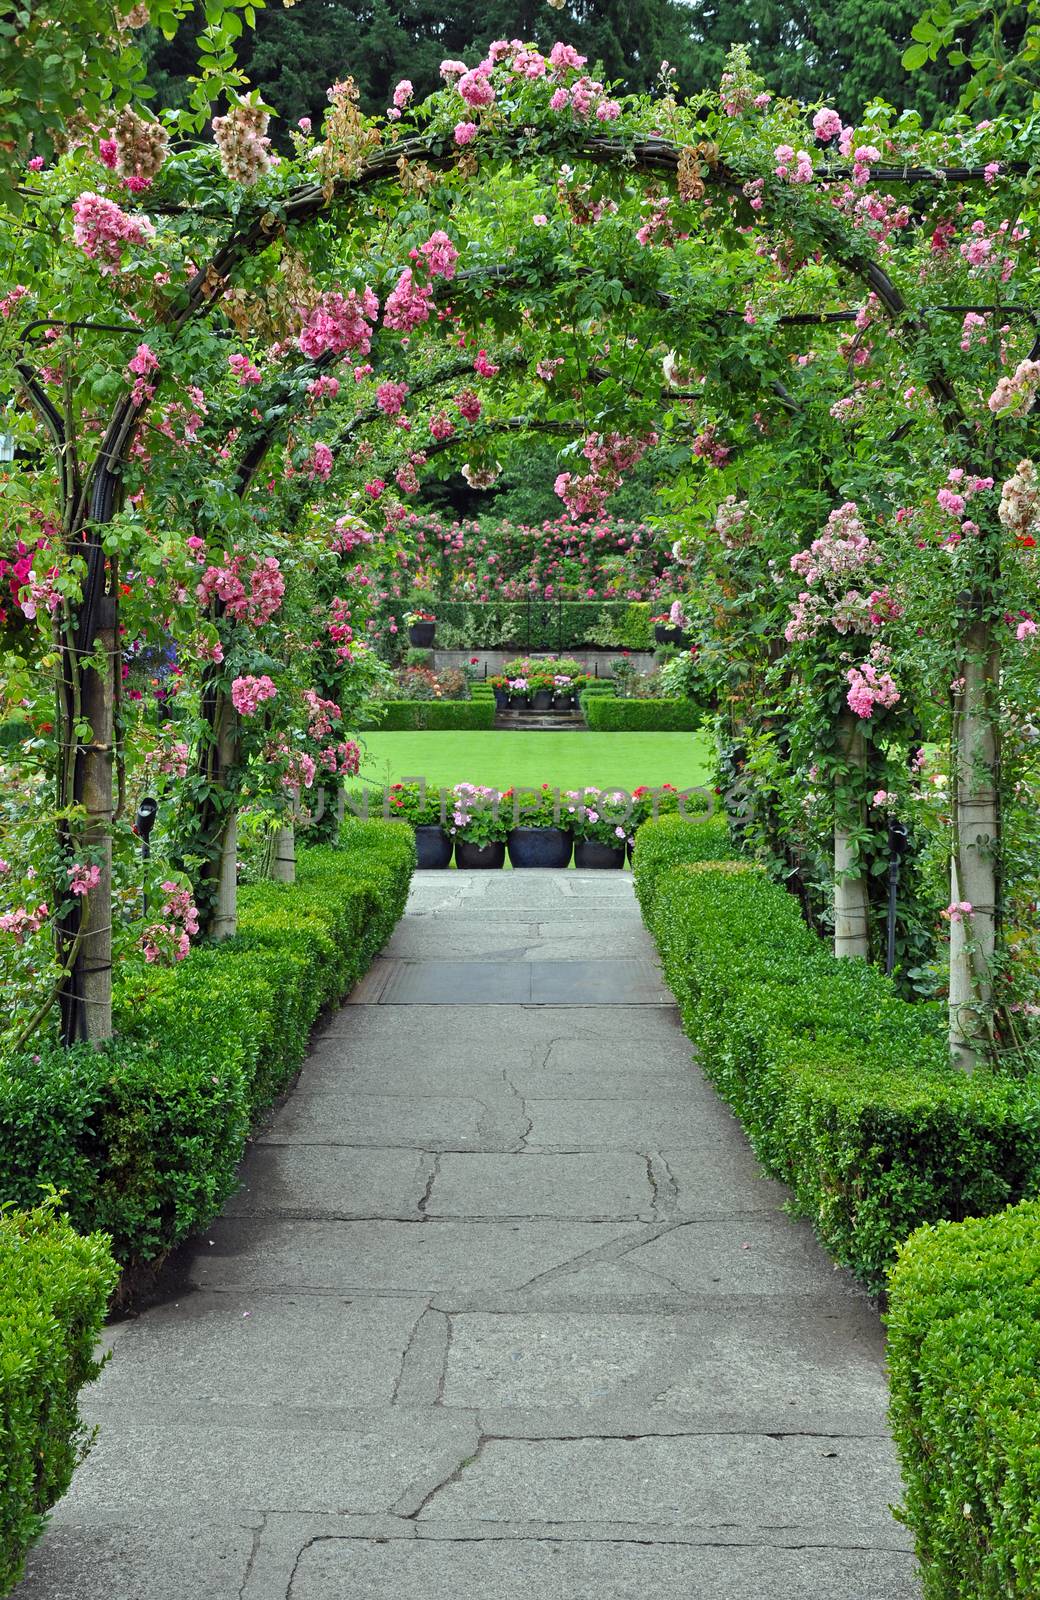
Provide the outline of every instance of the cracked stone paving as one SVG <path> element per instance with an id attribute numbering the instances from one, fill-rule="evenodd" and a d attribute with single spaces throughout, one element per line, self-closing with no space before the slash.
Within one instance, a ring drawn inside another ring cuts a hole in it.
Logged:
<path id="1" fill-rule="evenodd" d="M 786 1191 L 763 1177 L 735 1121 L 696 1068 L 642 925 L 627 872 L 418 872 L 405 918 L 370 973 L 318 1034 L 297 1086 L 252 1140 L 238 1192 L 188 1254 L 157 1305 L 107 1330 L 114 1357 L 83 1405 L 100 1438 L 28 1564 L 17 1600 L 535 1600 L 643 1600 L 911 1600 L 919 1594 L 908 1534 L 890 1514 L 902 1491 L 887 1428 L 881 1325 L 869 1302 L 784 1209 Z"/>

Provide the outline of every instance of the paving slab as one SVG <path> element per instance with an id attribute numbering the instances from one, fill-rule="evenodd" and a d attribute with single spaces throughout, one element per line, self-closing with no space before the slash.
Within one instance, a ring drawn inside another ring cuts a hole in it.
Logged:
<path id="1" fill-rule="evenodd" d="M 430 1539 L 422 1528 L 418 1542 L 379 1542 L 329 1536 L 308 1545 L 300 1554 L 287 1600 L 342 1600 L 347 1593 L 374 1600 L 482 1600 L 593 1600 L 783 1600 L 915 1600 L 918 1593 L 910 1555 L 854 1550 L 692 1548 L 674 1544 L 510 1539 Z"/>
<path id="2" fill-rule="evenodd" d="M 545 1157 L 531 1153 L 510 1155 L 450 1154 L 439 1157 L 425 1210 L 427 1217 L 505 1217 L 619 1220 L 632 1219 L 654 1220 L 654 1192 L 647 1161 L 638 1155 L 616 1152 Z"/>
<path id="3" fill-rule="evenodd" d="M 652 1528 L 681 1528 L 712 1543 L 814 1545 L 842 1548 L 857 1545 L 890 1550 L 906 1549 L 908 1537 L 888 1512 L 889 1501 L 900 1494 L 900 1480 L 889 1440 L 816 1437 L 701 1435 L 691 1437 L 563 1440 L 486 1439 L 476 1458 L 427 1500 L 418 1515 L 424 1523 L 442 1518 L 470 1518 L 485 1522 L 635 1523 Z"/>
<path id="4" fill-rule="evenodd" d="M 721 1144 L 739 1142 L 736 1127 L 730 1114 L 715 1099 L 694 1100 L 691 1096 L 651 1094 L 638 1099 L 616 1099 L 529 1098 L 525 1104 L 532 1123 L 527 1139 L 528 1148 L 547 1150 L 593 1149 L 640 1150 L 681 1143 L 694 1150 L 715 1149 Z"/>
<path id="5" fill-rule="evenodd" d="M 619 1315 L 601 1311 L 453 1314 L 443 1389 L 444 1404 L 482 1408 L 584 1408 L 583 1415 L 611 1410 L 699 1420 L 699 1425 L 789 1432 L 810 1431 L 859 1434 L 882 1433 L 886 1396 L 880 1328 L 865 1306 L 855 1303 L 829 1315 L 776 1307 L 736 1313 L 695 1312 Z"/>
<path id="6" fill-rule="evenodd" d="M 260 1514 L 241 1513 L 210 1520 L 134 1516 L 123 1523 L 91 1520 L 73 1515 L 67 1500 L 55 1510 L 45 1540 L 29 1554 L 25 1578 L 16 1591 L 19 1600 L 190 1600 L 239 1600 L 263 1518 Z"/>
<path id="7" fill-rule="evenodd" d="M 293 1294 L 195 1292 L 107 1330 L 105 1342 L 114 1350 L 113 1359 L 84 1399 L 92 1410 L 109 1403 L 166 1405 L 200 1402 L 225 1405 L 252 1404 L 258 1408 L 387 1405 L 393 1400 L 406 1350 L 428 1302 L 423 1298 L 349 1300 L 339 1294 L 305 1301 Z"/>
<path id="8" fill-rule="evenodd" d="M 515 1289 L 590 1252 L 641 1237 L 638 1223 L 527 1220 L 471 1223 L 432 1218 L 423 1223 L 355 1222 L 225 1219 L 213 1224 L 196 1250 L 190 1269 L 192 1280 L 201 1287 L 308 1287 L 322 1289 L 423 1294 Z"/>
<path id="9" fill-rule="evenodd" d="M 852 1278 L 838 1270 L 824 1253 L 807 1224 L 795 1222 L 781 1214 L 754 1214 L 678 1223 L 673 1230 L 633 1249 L 633 1264 L 664 1277 L 682 1292 L 705 1293 L 723 1284 L 733 1292 L 769 1296 L 795 1295 L 810 1292 L 838 1296 L 857 1293 Z"/>
<path id="10" fill-rule="evenodd" d="M 353 1427 L 337 1416 L 336 1426 L 325 1429 L 312 1424 L 265 1426 L 264 1416 L 231 1422 L 214 1410 L 209 1421 L 187 1426 L 183 1419 L 164 1420 L 161 1412 L 124 1411 L 110 1416 L 92 1453 L 77 1471 L 65 1503 L 73 1514 L 135 1512 L 143 1516 L 172 1511 L 206 1519 L 275 1507 L 283 1511 L 373 1513 L 389 1511 L 414 1488 L 431 1490 L 477 1449 L 476 1425 L 463 1414 L 432 1407 L 422 1411 L 403 1407 L 359 1414 Z"/>
<path id="11" fill-rule="evenodd" d="M 432 1166 L 432 1157 L 420 1149 L 352 1148 L 313 1144 L 285 1145 L 253 1144 L 239 1172 L 240 1187 L 223 1208 L 226 1216 L 326 1217 L 330 1218 L 371 1217 L 406 1220 L 418 1219 Z"/>
<path id="12" fill-rule="evenodd" d="M 302 1086 L 258 1136 L 258 1143 L 333 1144 L 379 1148 L 407 1148 L 466 1147 L 481 1148 L 481 1124 L 489 1109 L 484 1101 L 475 1098 L 344 1093 L 338 1084 L 311 1092 L 309 1085 Z"/>

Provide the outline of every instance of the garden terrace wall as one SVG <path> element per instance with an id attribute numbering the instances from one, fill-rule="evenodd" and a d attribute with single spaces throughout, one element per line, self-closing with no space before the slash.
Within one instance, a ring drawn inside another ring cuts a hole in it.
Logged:
<path id="1" fill-rule="evenodd" d="M 182 964 L 125 977 L 116 992 L 117 1038 L 102 1049 L 45 1047 L 0 1064 L 0 1200 L 32 1206 L 45 1183 L 64 1191 L 73 1225 L 85 1232 L 100 1228 L 111 1236 L 115 1256 L 123 1268 L 154 1262 L 212 1218 L 231 1192 L 252 1119 L 288 1084 L 303 1058 L 311 1026 L 321 1009 L 342 999 L 366 969 L 403 912 L 415 859 L 413 832 L 381 820 L 344 823 L 341 845 L 300 850 L 296 885 L 263 883 L 241 889 L 238 936 L 195 949 Z"/>
<path id="2" fill-rule="evenodd" d="M 26 1551 L 42 1530 L 47 1511 L 65 1493 L 88 1439 L 78 1415 L 77 1392 L 101 1370 L 93 1354 L 118 1272 L 104 1236 L 80 1237 L 50 1203 L 30 1211 L 0 1213 L 0 1594 L 7 1595 L 20 1578 Z"/>
<path id="3" fill-rule="evenodd" d="M 677 732 L 694 731 L 701 725 L 702 711 L 689 700 L 623 698 L 600 694 L 583 694 L 581 698 L 582 710 L 590 730 L 600 732 Z"/>
<path id="4" fill-rule="evenodd" d="M 900 1244 L 919 1224 L 994 1212 L 1040 1190 L 1040 1085 L 980 1074 L 970 1078 L 950 1067 L 944 1030 L 937 1006 L 904 1002 L 878 970 L 861 961 L 837 961 L 802 921 L 796 901 L 749 862 L 705 860 L 718 849 L 717 826 L 666 819 L 646 824 L 637 834 L 634 863 L 637 894 L 690 1038 L 698 1047 L 703 1068 L 736 1112 L 766 1170 L 792 1187 L 798 1211 L 810 1218 L 828 1251 L 873 1290 L 880 1289 Z"/>
<path id="5" fill-rule="evenodd" d="M 902 1247 L 891 1276 L 888 1321 L 888 1367 L 892 1394 L 891 1422 L 905 1484 L 903 1519 L 914 1533 L 926 1600 L 1033 1600 L 1040 1592 L 1040 1207 L 1031 1201 L 994 1216 L 918 1230 Z"/>
<path id="6" fill-rule="evenodd" d="M 495 725 L 495 706 L 493 697 L 483 696 L 463 701 L 434 700 L 430 701 L 390 701 L 381 703 L 378 732 L 426 730 L 436 731 L 493 729 Z"/>

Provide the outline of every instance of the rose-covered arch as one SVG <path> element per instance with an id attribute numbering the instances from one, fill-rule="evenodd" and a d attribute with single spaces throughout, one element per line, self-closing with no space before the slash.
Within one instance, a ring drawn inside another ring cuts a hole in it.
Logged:
<path id="1" fill-rule="evenodd" d="M 566 156 L 625 177 L 638 172 L 643 182 L 667 176 L 685 204 L 698 204 L 711 191 L 742 207 L 760 238 L 766 201 L 776 214 L 771 231 L 780 237 L 793 223 L 872 295 L 883 313 L 908 341 L 928 340 L 928 325 L 907 303 L 888 272 L 864 248 L 862 238 L 834 217 L 813 214 L 801 203 L 807 189 L 801 152 L 792 170 L 777 145 L 773 167 L 762 160 L 763 142 L 703 139 L 702 107 L 686 117 L 669 101 L 623 109 L 587 80 L 564 46 L 538 73 L 533 52 L 530 80 L 511 46 L 494 61 L 440 96 L 427 132 L 375 149 L 371 130 L 352 109 L 349 94 L 335 94 L 325 144 L 317 154 L 303 150 L 300 159 L 318 164 L 321 180 L 275 190 L 258 205 L 243 207 L 240 222 L 181 291 L 151 308 L 155 342 L 169 359 L 191 347 L 193 329 L 212 323 L 214 311 L 263 256 L 382 185 L 413 194 L 417 171 L 442 172 L 466 181 L 474 147 L 499 162 L 509 153 L 529 169 Z M 76 708 L 93 729 L 90 740 L 72 740 L 72 801 L 109 790 L 112 739 L 104 737 L 107 692 L 103 674 L 90 668 L 96 641 L 117 626 L 112 568 L 100 556 L 107 526 L 116 520 L 122 480 L 163 369 L 146 339 L 142 365 L 115 401 L 91 465 L 63 506 L 65 543 L 86 562 L 86 581 L 75 604 L 76 626 L 66 645 L 65 715 L 72 727 Z M 988 165 L 886 167 L 852 147 L 852 163 L 829 162 L 819 175 L 807 156 L 810 177 L 829 184 L 860 183 L 864 166 L 879 182 L 931 185 L 986 182 Z M 78 919 L 76 963 L 66 993 L 79 996 L 103 1020 L 106 953 L 103 884 Z M 95 251 L 135 250 L 137 224 L 111 202 L 77 213 L 77 228 Z M 224 119 L 224 161 L 247 177 L 268 159 L 256 116 Z M 953 436 L 965 431 L 965 412 L 940 360 L 928 361 L 925 380 L 943 425 Z M 490 110 L 519 73 L 527 86 L 550 78 L 545 123 L 531 135 L 532 105 L 524 87 L 500 126 Z M 395 291 L 404 316 L 426 287 L 405 267 Z M 475 96 L 479 121 L 450 125 L 456 94 Z M 582 117 L 604 105 L 615 130 L 610 136 L 584 132 Z M 162 202 L 149 209 L 182 227 L 188 212 L 177 202 Z M 91 1033 L 92 1023 L 70 1013 L 66 1034 Z M 321 361 L 338 354 L 333 341 L 318 351 L 312 381 L 322 376 Z M 92 833 L 106 832 L 105 818 L 91 800 Z M 370 324 L 363 296 L 356 295 L 351 315 Z M 58 440 L 63 466 L 73 457 L 71 441 Z M 646 131 L 649 123 L 669 122 L 672 135 Z M 214 215 L 203 205 L 195 214 L 204 228 Z M 731 83 L 727 114 L 744 90 Z M 319 305 L 333 323 L 344 307 Z M 93 994 L 87 994 L 87 967 L 96 968 Z M 655 208 L 649 221 L 658 225 L 667 208 Z M 735 125 L 751 101 L 736 107 Z M 98 628 L 99 615 L 111 628 Z"/>

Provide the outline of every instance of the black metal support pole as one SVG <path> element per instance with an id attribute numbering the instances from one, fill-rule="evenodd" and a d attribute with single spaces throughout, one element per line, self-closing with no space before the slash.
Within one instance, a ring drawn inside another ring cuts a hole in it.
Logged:
<path id="1" fill-rule="evenodd" d="M 158 802 L 154 797 L 144 796 L 140 802 L 135 821 L 135 829 L 141 841 L 141 854 L 142 864 L 146 865 L 150 859 L 150 837 L 157 816 Z M 147 881 L 145 876 L 143 882 L 142 907 L 142 916 L 146 918 L 148 909 L 148 900 Z"/>
<path id="2" fill-rule="evenodd" d="M 887 942 L 885 971 L 890 977 L 894 970 L 896 958 L 896 933 L 898 890 L 902 860 L 906 852 L 908 835 L 906 825 L 893 819 L 889 824 L 888 905 L 887 912 Z"/>

